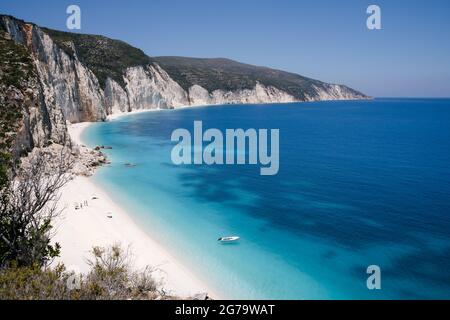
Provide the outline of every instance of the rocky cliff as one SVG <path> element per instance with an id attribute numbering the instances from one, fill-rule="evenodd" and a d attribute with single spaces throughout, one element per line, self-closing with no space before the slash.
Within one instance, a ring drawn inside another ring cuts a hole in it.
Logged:
<path id="1" fill-rule="evenodd" d="M 68 143 L 67 131 L 61 110 L 57 108 L 53 102 L 45 100 L 45 89 L 39 78 L 37 66 L 29 51 L 23 46 L 11 39 L 9 34 L 0 29 L 0 56 L 1 60 L 0 71 L 0 116 L 1 120 L 0 139 L 1 152 L 10 153 L 16 158 L 20 154 L 36 147 L 44 147 L 54 142 L 64 145 Z"/>
<path id="2" fill-rule="evenodd" d="M 20 133 L 17 137 L 18 144 L 27 149 L 52 143 L 69 144 L 67 132 L 67 122 L 98 121 L 105 120 L 108 115 L 142 109 L 173 108 L 195 105 L 250 103 L 269 103 L 303 101 L 350 99 L 363 99 L 367 96 L 345 86 L 328 84 L 286 72 L 243 64 L 225 59 L 198 59 L 174 57 L 150 58 L 140 50 L 123 42 L 100 36 L 83 35 L 51 30 L 7 16 L 0 15 L 0 29 L 3 41 L 13 48 L 12 55 L 20 51 L 26 55 L 32 75 L 18 87 L 9 85 L 2 78 L 1 83 L 2 108 L 8 108 L 12 104 L 23 106 L 23 119 Z"/>

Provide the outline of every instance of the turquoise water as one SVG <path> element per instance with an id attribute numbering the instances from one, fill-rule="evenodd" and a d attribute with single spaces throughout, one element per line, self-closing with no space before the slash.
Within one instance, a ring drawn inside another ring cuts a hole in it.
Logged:
<path id="1" fill-rule="evenodd" d="M 128 210 L 134 219 L 158 241 L 216 291 L 226 298 L 319 299 L 355 299 L 450 298 L 450 113 L 450 99 L 378 99 L 371 101 L 303 103 L 296 104 L 220 106 L 160 111 L 131 115 L 106 123 L 96 123 L 86 130 L 83 137 L 91 146 L 104 145 L 113 146 L 107 152 L 113 164 L 99 169 L 94 179 Z M 174 144 L 170 140 L 171 132 L 178 127 L 192 130 L 194 120 L 202 120 L 204 128 L 280 128 L 280 172 L 274 176 L 259 176 L 259 166 L 217 166 L 195 165 L 174 166 L 169 158 Z M 381 267 L 381 290 L 368 290 L 366 268 L 375 264 Z M 223 235 L 239 235 L 242 241 L 233 245 L 221 245 L 215 240 Z"/>

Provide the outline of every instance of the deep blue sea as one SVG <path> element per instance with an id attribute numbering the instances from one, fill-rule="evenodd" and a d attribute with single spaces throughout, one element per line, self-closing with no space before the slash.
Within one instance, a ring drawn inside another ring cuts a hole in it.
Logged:
<path id="1" fill-rule="evenodd" d="M 216 106 L 158 111 L 126 116 L 110 122 L 96 123 L 86 130 L 83 137 L 90 146 L 101 145 L 113 146 L 107 152 L 113 164 L 97 171 L 93 180 L 112 195 L 151 236 L 224 297 L 240 299 L 403 299 L 450 298 L 450 99 L 376 99 L 372 101 L 298 103 L 294 104 Z M 280 128 L 280 170 L 276 176 L 260 176 L 258 165 L 192 165 L 174 166 L 170 157 L 173 144 L 170 139 L 173 130 L 179 128 L 192 129 L 194 120 L 202 120 L 204 129 L 267 128 Z M 381 290 L 367 290 L 368 265 L 378 265 L 381 269 Z M 237 234 L 242 238 L 238 244 L 224 245 L 217 242 L 217 237 Z"/>

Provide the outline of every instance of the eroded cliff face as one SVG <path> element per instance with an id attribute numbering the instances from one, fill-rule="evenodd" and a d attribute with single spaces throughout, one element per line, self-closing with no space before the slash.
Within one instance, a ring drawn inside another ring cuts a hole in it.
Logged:
<path id="1" fill-rule="evenodd" d="M 0 25 L 14 42 L 26 47 L 32 59 L 36 73 L 35 83 L 31 85 L 29 95 L 33 96 L 33 103 L 28 103 L 24 126 L 26 134 L 22 134 L 24 141 L 28 139 L 30 146 L 46 144 L 49 140 L 63 144 L 68 144 L 67 122 L 100 121 L 105 120 L 108 115 L 146 109 L 163 109 L 202 105 L 295 102 L 299 99 L 273 86 L 265 86 L 258 81 L 253 89 L 245 89 L 232 91 L 218 90 L 211 92 L 196 84 L 186 90 L 170 77 L 168 73 L 155 62 L 123 69 L 122 84 L 108 77 L 102 89 L 95 74 L 79 59 L 74 43 L 69 40 L 64 46 L 64 51 L 41 27 L 6 16 L 0 16 Z M 355 99 L 367 98 L 348 87 L 323 83 L 319 86 L 314 86 L 313 93 L 305 94 L 304 101 Z M 69 54 L 67 48 L 71 49 Z"/>
<path id="2" fill-rule="evenodd" d="M 158 64 L 151 64 L 146 66 L 141 66 L 129 68 L 125 71 L 124 80 L 126 85 L 125 89 L 127 93 L 130 107 L 130 110 L 155 109 L 160 109 L 175 108 L 188 105 L 189 104 L 186 92 L 182 89 L 180 85 L 170 78 L 170 77 Z"/>
<path id="3" fill-rule="evenodd" d="M 69 143 L 64 117 L 59 109 L 51 102 L 47 103 L 44 98 L 44 89 L 38 75 L 38 71 L 30 52 L 22 45 L 11 39 L 11 35 L 0 29 L 0 53 L 1 57 L 0 74 L 0 99 L 1 125 L 0 136 L 2 152 L 10 153 L 15 160 L 22 154 L 31 150 L 36 147 L 45 147 L 53 143 L 64 145 Z M 25 34 L 16 34 L 21 40 L 26 41 Z"/>
<path id="4" fill-rule="evenodd" d="M 295 98 L 287 93 L 274 87 L 267 87 L 259 83 L 257 83 L 254 89 L 250 90 L 249 89 L 234 91 L 230 91 L 216 90 L 210 93 L 204 88 L 198 85 L 192 86 L 189 90 L 190 105 L 206 105 L 229 104 L 236 104 L 243 103 L 247 104 L 268 103 L 275 103 L 296 102 Z"/>
<path id="5" fill-rule="evenodd" d="M 116 114 L 130 112 L 131 110 L 129 101 L 127 93 L 119 84 L 110 78 L 109 77 L 106 81 L 104 93 L 105 97 L 105 108 L 107 114 Z"/>
<path id="6" fill-rule="evenodd" d="M 67 122 L 93 121 L 105 119 L 104 98 L 103 92 L 99 88 L 98 81 L 91 71 L 84 67 L 76 57 L 70 57 L 53 42 L 51 38 L 37 26 L 6 17 L 2 17 L 2 26 L 8 37 L 19 45 L 26 48 L 31 58 L 35 74 L 28 82 L 26 90 L 16 90 L 15 101 L 21 101 L 23 117 L 23 121 L 15 142 L 15 150 L 29 151 L 36 147 L 45 147 L 53 143 L 70 146 L 71 144 L 67 129 Z"/>
<path id="7" fill-rule="evenodd" d="M 4 120 L 8 128 L 7 130 L 2 123 L 2 131 L 4 131 L 2 139 L 2 150 L 5 146 L 12 155 L 15 160 L 25 151 L 30 151 L 35 147 L 40 147 L 48 145 L 52 138 L 58 139 L 57 142 L 62 142 L 57 135 L 53 138 L 51 122 L 46 111 L 42 109 L 42 106 L 39 99 L 40 95 L 40 88 L 36 77 L 32 77 L 22 82 L 26 87 L 0 84 L 0 105 L 2 109 L 2 113 L 8 110 L 8 114 L 6 115 Z"/>
<path id="8" fill-rule="evenodd" d="M 23 45 L 29 49 L 36 67 L 39 81 L 42 87 L 43 101 L 48 107 L 50 116 L 55 122 L 55 130 L 64 131 L 65 120 L 72 122 L 89 121 L 93 121 L 105 119 L 106 115 L 103 91 L 99 87 L 98 81 L 94 74 L 81 63 L 76 56 L 71 57 L 54 43 L 52 39 L 37 26 L 6 17 L 3 17 L 3 23 L 12 39 L 18 43 Z"/>
<path id="9" fill-rule="evenodd" d="M 315 95 L 307 95 L 307 101 L 315 101 L 338 100 L 350 100 L 367 99 L 367 97 L 345 86 L 333 84 L 322 84 L 322 86 L 320 87 L 313 85 L 315 91 Z"/>

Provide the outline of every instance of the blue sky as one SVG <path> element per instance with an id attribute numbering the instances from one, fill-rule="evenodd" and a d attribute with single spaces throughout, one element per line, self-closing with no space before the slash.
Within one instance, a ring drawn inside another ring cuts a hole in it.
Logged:
<path id="1" fill-rule="evenodd" d="M 1 0 L 0 12 L 55 29 L 65 30 L 67 15 L 65 11 L 69 4 L 78 4 L 82 11 L 82 33 L 100 34 L 125 41 L 144 50 L 149 55 L 174 55 L 200 57 L 225 57 L 252 64 L 268 66 L 297 73 L 329 82 L 346 84 L 372 96 L 421 97 L 450 97 L 450 0 L 411 1 L 397 0 L 382 1 L 348 0 L 344 1 L 328 0 L 156 0 L 147 1 L 141 0 L 113 1 L 91 0 L 87 1 L 45 0 Z M 382 30 L 367 30 L 366 25 L 366 8 L 371 4 L 380 5 L 382 14 Z"/>

